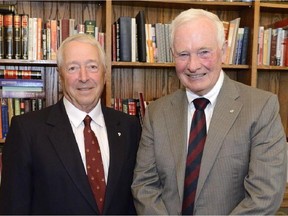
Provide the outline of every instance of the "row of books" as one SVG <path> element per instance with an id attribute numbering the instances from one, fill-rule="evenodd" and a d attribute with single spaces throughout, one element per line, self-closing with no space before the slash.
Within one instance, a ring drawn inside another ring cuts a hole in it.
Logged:
<path id="1" fill-rule="evenodd" d="M 228 43 L 227 46 L 227 51 L 226 58 L 224 63 L 227 64 L 236 64 L 234 65 L 243 64 L 247 64 L 247 51 L 249 44 L 249 31 L 250 31 L 249 27 L 240 27 L 240 22 L 241 18 L 239 16 L 238 18 L 228 21 L 223 21 L 223 24 L 225 32 L 225 36 Z"/>
<path id="2" fill-rule="evenodd" d="M 112 60 L 116 61 L 137 62 L 135 61 L 152 63 L 159 62 L 173 62 L 172 54 L 170 51 L 170 38 L 169 31 L 171 24 L 165 24 L 161 23 L 151 24 L 145 22 L 145 16 L 144 11 L 140 11 L 135 17 L 121 16 L 112 26 Z M 224 28 L 226 33 L 226 38 L 228 42 L 227 53 L 225 64 L 247 64 L 247 51 L 249 43 L 249 27 L 240 27 L 240 17 L 239 17 L 230 21 L 223 21 Z"/>
<path id="3" fill-rule="evenodd" d="M 11 59 L 48 60 L 55 60 L 57 49 L 63 40 L 64 40 L 69 36 L 79 33 L 84 33 L 94 35 L 104 48 L 105 44 L 105 36 L 103 32 L 100 32 L 95 20 L 85 20 L 85 22 L 80 24 L 75 25 L 75 19 L 61 19 L 57 20 L 53 19 L 43 21 L 42 18 L 36 18 L 30 17 L 26 14 L 11 14 L 0 14 L 0 58 Z"/>
<path id="4" fill-rule="evenodd" d="M 144 102 L 143 93 L 139 93 L 139 98 L 124 98 L 126 99 L 120 98 L 116 98 L 112 99 L 112 107 L 116 110 L 122 111 L 123 112 L 129 115 L 132 115 L 138 117 L 141 124 L 142 126 L 146 107 L 148 104 L 145 100 Z"/>
<path id="5" fill-rule="evenodd" d="M 172 62 L 172 55 L 170 51 L 170 41 L 169 32 L 170 24 L 157 23 L 155 24 L 146 23 L 145 19 L 145 15 L 144 11 L 140 11 L 135 17 L 121 16 L 112 26 L 112 60 L 114 61 L 137 62 L 135 61 L 152 63 L 159 62 Z"/>
<path id="6" fill-rule="evenodd" d="M 270 26 L 266 27 L 267 26 L 259 26 L 258 42 L 257 63 L 259 65 L 284 66 L 288 66 L 288 18 L 281 20 L 274 23 Z"/>
<path id="7" fill-rule="evenodd" d="M 5 139 L 7 135 L 11 121 L 12 117 L 14 116 L 23 114 L 28 112 L 33 111 L 39 110 L 45 107 L 45 100 L 42 98 L 0 98 L 0 139 Z"/>

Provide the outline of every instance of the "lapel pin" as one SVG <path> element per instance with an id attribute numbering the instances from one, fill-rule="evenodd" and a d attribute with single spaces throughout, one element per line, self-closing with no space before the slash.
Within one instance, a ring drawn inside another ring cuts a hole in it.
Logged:
<path id="1" fill-rule="evenodd" d="M 121 132 L 118 132 L 118 136 L 121 136 Z"/>

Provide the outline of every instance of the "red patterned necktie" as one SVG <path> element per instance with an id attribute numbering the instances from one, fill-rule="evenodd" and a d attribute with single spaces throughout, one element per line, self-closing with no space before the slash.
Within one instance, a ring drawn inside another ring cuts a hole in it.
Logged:
<path id="1" fill-rule="evenodd" d="M 182 210 L 182 215 L 193 215 L 195 197 L 201 161 L 204 145 L 206 138 L 206 121 L 204 109 L 205 109 L 209 102 L 209 100 L 205 98 L 198 98 L 193 101 L 195 107 L 195 111 L 193 115 L 191 126 L 189 139 L 188 150 L 185 175 L 184 192 Z"/>
<path id="2" fill-rule="evenodd" d="M 104 174 L 104 170 L 102 160 L 101 153 L 98 141 L 96 136 L 90 126 L 91 118 L 88 114 L 84 120 L 84 126 L 85 124 L 84 133 L 84 139 L 85 147 L 86 161 L 87 175 L 94 195 L 100 214 L 102 214 L 103 210 L 104 203 L 105 197 L 106 186 Z"/>

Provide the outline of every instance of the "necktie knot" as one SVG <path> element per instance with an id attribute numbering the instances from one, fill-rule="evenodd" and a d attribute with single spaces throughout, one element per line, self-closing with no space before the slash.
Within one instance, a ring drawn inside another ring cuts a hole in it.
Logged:
<path id="1" fill-rule="evenodd" d="M 90 126 L 91 120 L 92 120 L 90 116 L 88 115 L 86 115 L 86 116 L 83 121 L 84 121 L 84 125 L 86 126 Z"/>
<path id="2" fill-rule="evenodd" d="M 197 98 L 193 100 L 194 105 L 196 110 L 201 110 L 203 111 L 209 103 L 210 101 L 208 99 L 204 98 Z"/>

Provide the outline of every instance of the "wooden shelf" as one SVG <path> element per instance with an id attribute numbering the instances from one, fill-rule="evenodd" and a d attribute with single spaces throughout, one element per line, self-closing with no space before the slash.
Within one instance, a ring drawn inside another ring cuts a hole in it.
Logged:
<path id="1" fill-rule="evenodd" d="M 175 66 L 175 64 L 173 63 L 153 63 L 135 62 L 112 62 L 112 66 L 113 68 L 122 67 L 129 67 L 146 68 L 174 68 Z M 250 68 L 249 65 L 223 65 L 223 68 L 234 69 L 248 69 Z"/>
<path id="2" fill-rule="evenodd" d="M 0 64 L 3 65 L 11 65 L 16 66 L 14 65 L 20 66 L 18 65 L 29 66 L 53 66 L 53 67 L 57 66 L 56 60 L 32 60 L 14 59 L 0 59 Z"/>

